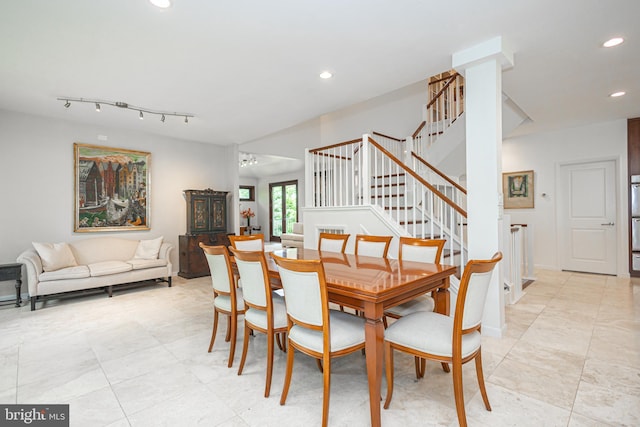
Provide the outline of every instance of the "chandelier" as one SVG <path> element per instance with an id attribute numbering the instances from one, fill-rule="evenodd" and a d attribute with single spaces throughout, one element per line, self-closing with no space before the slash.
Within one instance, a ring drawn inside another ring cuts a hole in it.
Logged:
<path id="1" fill-rule="evenodd" d="M 63 107 L 68 108 L 71 106 L 71 102 L 86 103 L 95 104 L 96 112 L 101 112 L 101 105 L 108 105 L 124 109 L 134 110 L 139 112 L 138 116 L 140 120 L 144 120 L 144 114 L 147 114 L 160 116 L 160 121 L 164 123 L 167 115 L 168 116 L 184 117 L 184 123 L 188 125 L 189 118 L 193 118 L 194 114 L 163 111 L 134 106 L 125 102 L 118 102 L 103 100 L 80 98 L 63 97 L 56 100 L 65 102 Z"/>

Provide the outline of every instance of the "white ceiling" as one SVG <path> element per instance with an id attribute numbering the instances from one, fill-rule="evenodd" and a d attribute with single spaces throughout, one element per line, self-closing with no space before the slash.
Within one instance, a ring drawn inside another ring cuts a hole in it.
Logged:
<path id="1" fill-rule="evenodd" d="M 250 141 L 301 122 L 417 82 L 451 67 L 451 54 L 496 36 L 503 36 L 515 52 L 515 68 L 504 73 L 503 90 L 532 120 L 522 132 L 640 116 L 640 0 L 465 0 L 443 1 L 409 0 L 351 0 L 347 1 L 253 0 L 174 0 L 171 9 L 158 9 L 145 0 L 2 0 L 0 7 L 0 108 L 57 118 L 144 131 L 184 139 L 225 145 Z M 174 116 L 161 123 L 157 117 L 139 121 L 136 112 L 106 106 L 97 114 L 91 104 L 74 104 L 67 110 L 56 98 L 66 96 L 120 101 L 150 109 L 195 114 L 188 126 Z M 604 40 L 619 35 L 627 39 L 623 45 L 608 50 L 600 47 Z M 606 95 L 617 90 L 627 90 L 627 96 L 613 100 Z M 325 69 L 334 73 L 334 78 L 322 81 L 317 75 Z"/>

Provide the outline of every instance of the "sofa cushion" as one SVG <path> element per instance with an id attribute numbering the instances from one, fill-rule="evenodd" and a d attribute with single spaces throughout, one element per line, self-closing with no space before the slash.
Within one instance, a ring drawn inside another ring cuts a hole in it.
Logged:
<path id="1" fill-rule="evenodd" d="M 64 268 L 53 271 L 43 273 L 39 275 L 39 281 L 42 282 L 58 280 L 69 279 L 79 279 L 86 278 L 90 277 L 90 271 L 88 267 L 84 265 L 76 266 Z"/>
<path id="2" fill-rule="evenodd" d="M 93 277 L 101 276 L 129 271 L 133 269 L 132 265 L 126 262 L 118 261 L 105 261 L 91 264 L 87 265 L 90 271 L 90 276 Z"/>
<path id="3" fill-rule="evenodd" d="M 301 235 L 304 234 L 303 229 L 303 223 L 297 222 L 293 224 L 292 234 L 299 234 Z"/>
<path id="4" fill-rule="evenodd" d="M 167 259 L 155 259 L 151 260 L 143 259 L 133 259 L 126 262 L 131 265 L 134 270 L 157 267 L 162 267 L 167 265 Z"/>
<path id="5" fill-rule="evenodd" d="M 147 259 L 145 260 L 157 259 L 161 245 L 162 245 L 163 238 L 162 236 L 156 239 L 146 240 L 140 240 L 137 247 L 134 259 Z"/>
<path id="6" fill-rule="evenodd" d="M 73 254 L 68 244 L 66 243 L 43 243 L 31 242 L 40 257 L 42 262 L 44 272 L 54 271 L 69 267 L 77 266 L 77 263 Z"/>
<path id="7" fill-rule="evenodd" d="M 286 233 L 281 235 L 281 240 L 299 241 L 303 241 L 304 239 L 304 235 L 302 234 L 292 234 Z"/>

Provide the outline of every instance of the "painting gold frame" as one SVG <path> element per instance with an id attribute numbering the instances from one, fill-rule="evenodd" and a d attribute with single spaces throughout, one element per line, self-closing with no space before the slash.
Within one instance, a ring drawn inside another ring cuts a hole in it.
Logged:
<path id="1" fill-rule="evenodd" d="M 140 231 L 150 229 L 150 171 L 151 153 L 126 149 L 78 143 L 74 143 L 74 232 Z"/>
<path id="2" fill-rule="evenodd" d="M 503 173 L 503 186 L 504 208 L 507 209 L 519 209 L 534 208 L 534 173 L 533 169 L 528 171 L 523 171 Z"/>

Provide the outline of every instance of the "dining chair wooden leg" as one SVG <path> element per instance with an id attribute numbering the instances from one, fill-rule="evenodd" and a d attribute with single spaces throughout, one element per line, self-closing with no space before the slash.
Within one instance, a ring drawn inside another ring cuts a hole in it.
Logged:
<path id="1" fill-rule="evenodd" d="M 481 349 L 479 349 L 477 354 L 475 358 L 476 370 L 478 381 L 479 386 L 487 412 L 492 410 L 489 401 L 485 386 L 482 364 L 481 353 Z"/>
<path id="2" fill-rule="evenodd" d="M 249 339 L 250 332 L 251 330 L 245 322 L 244 331 L 243 347 L 241 359 L 237 374 L 241 376 L 243 369 L 245 363 L 246 357 L 248 351 Z"/>
<path id="3" fill-rule="evenodd" d="M 209 354 L 211 352 L 213 347 L 216 335 L 218 323 L 218 312 L 214 310 L 213 317 L 214 315 L 213 321 L 213 325 L 212 334 L 209 347 L 208 350 Z"/>
<path id="4" fill-rule="evenodd" d="M 444 372 L 448 373 L 450 372 L 450 368 L 448 363 L 444 362 L 441 362 L 442 367 Z"/>
<path id="5" fill-rule="evenodd" d="M 382 319 L 383 321 L 383 325 L 384 329 L 387 329 L 388 327 L 388 323 L 386 315 L 385 317 L 384 315 Z"/>
<path id="6" fill-rule="evenodd" d="M 390 402 L 392 398 L 393 390 L 394 373 L 393 360 L 393 351 L 390 343 L 386 342 L 384 344 L 385 361 L 386 365 L 385 367 L 387 386 L 387 393 L 384 405 L 384 409 L 388 409 Z"/>
<path id="7" fill-rule="evenodd" d="M 280 350 L 286 353 L 286 332 L 281 332 L 283 333 L 276 333 L 275 336 L 277 345 Z"/>
<path id="8" fill-rule="evenodd" d="M 416 373 L 416 378 L 419 379 L 423 378 L 425 373 L 426 364 L 426 360 L 417 356 L 414 356 L 414 361 Z"/>
<path id="9" fill-rule="evenodd" d="M 455 402 L 459 425 L 461 427 L 467 427 L 465 408 L 462 379 L 462 364 L 460 359 L 456 360 L 455 356 L 452 365 L 453 376 L 454 396 Z"/>
<path id="10" fill-rule="evenodd" d="M 321 373 L 323 372 L 323 368 L 322 361 L 320 359 L 316 359 L 316 363 L 318 368 Z"/>
<path id="11" fill-rule="evenodd" d="M 231 315 L 228 315 L 227 318 L 227 327 L 225 339 L 225 342 L 229 342 L 231 337 Z"/>
<path id="12" fill-rule="evenodd" d="M 286 366 L 285 379 L 280 401 L 280 405 L 284 405 L 286 400 L 289 389 L 291 379 L 294 360 L 294 349 L 289 342 L 287 348 L 287 362 Z"/>
<path id="13" fill-rule="evenodd" d="M 324 427 L 328 426 L 328 418 L 330 395 L 330 377 L 331 363 L 329 355 L 325 354 L 323 362 L 324 369 L 323 372 L 323 405 L 322 422 L 322 426 Z"/>
<path id="14" fill-rule="evenodd" d="M 272 378 L 273 365 L 274 349 L 274 344 L 275 338 L 272 330 L 267 332 L 267 368 L 265 388 L 264 397 L 269 397 Z"/>
<path id="15" fill-rule="evenodd" d="M 232 367 L 235 350 L 236 343 L 237 321 L 237 317 L 233 316 L 230 316 L 230 330 L 231 328 L 230 337 L 230 349 L 228 365 L 229 368 Z"/>

